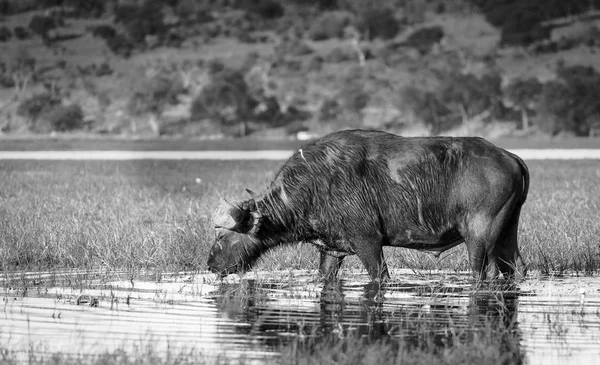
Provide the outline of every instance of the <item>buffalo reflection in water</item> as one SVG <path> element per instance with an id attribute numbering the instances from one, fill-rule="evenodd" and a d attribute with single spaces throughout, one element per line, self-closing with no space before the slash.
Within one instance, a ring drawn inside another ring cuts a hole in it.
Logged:
<path id="1" fill-rule="evenodd" d="M 218 308 L 237 324 L 237 332 L 251 337 L 263 347 L 274 350 L 299 338 L 309 338 L 316 342 L 332 337 L 343 338 L 349 336 L 374 340 L 392 339 L 391 344 L 402 340 L 404 347 L 425 349 L 435 351 L 460 344 L 469 344 L 475 337 L 488 338 L 501 350 L 516 354 L 516 359 L 521 359 L 520 339 L 521 333 L 518 327 L 518 290 L 489 290 L 476 290 L 459 287 L 447 287 L 405 283 L 399 284 L 389 283 L 381 288 L 373 288 L 372 282 L 360 288 L 346 288 L 343 280 L 325 284 L 320 293 L 308 298 L 295 297 L 286 284 L 244 280 L 238 284 L 223 284 L 216 299 Z M 281 295 L 287 300 L 282 305 Z"/>

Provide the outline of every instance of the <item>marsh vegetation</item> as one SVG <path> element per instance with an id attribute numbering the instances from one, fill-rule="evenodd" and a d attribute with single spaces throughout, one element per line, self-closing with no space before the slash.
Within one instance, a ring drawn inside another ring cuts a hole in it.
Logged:
<path id="1" fill-rule="evenodd" d="M 118 364 L 154 363 L 228 363 L 251 362 L 299 364 L 336 363 L 463 364 L 540 362 L 579 352 L 592 359 L 599 354 L 587 342 L 596 341 L 598 290 L 593 278 L 600 268 L 599 222 L 600 202 L 600 168 L 596 161 L 529 161 L 532 187 L 522 213 L 519 240 L 522 253 L 530 269 L 529 279 L 517 288 L 477 288 L 470 280 L 466 250 L 460 245 L 436 259 L 428 254 L 397 248 L 385 252 L 393 281 L 379 294 L 369 291 L 367 276 L 359 260 L 350 258 L 343 265 L 338 288 L 328 291 L 317 279 L 318 253 L 310 244 L 294 244 L 268 253 L 242 281 L 232 275 L 222 283 L 206 272 L 206 257 L 215 235 L 209 219 L 221 195 L 233 199 L 243 198 L 247 187 L 259 192 L 271 180 L 281 161 L 0 161 L 0 231 L 3 302 L 6 323 L 19 329 L 11 332 L 9 325 L 3 327 L 0 357 L 3 362 Z M 66 341 L 68 332 L 105 341 L 116 330 L 132 336 L 110 348 L 99 346 L 92 351 L 65 351 L 47 342 L 55 338 Z M 211 349 L 205 340 L 234 346 Z M 90 306 L 93 300 L 78 300 L 82 294 L 97 299 L 97 307 Z M 157 337 L 135 331 L 145 328 L 152 327 Z M 40 328 L 54 331 L 55 335 L 34 335 Z M 125 319 L 133 313 L 139 315 L 134 322 Z"/>
<path id="2" fill-rule="evenodd" d="M 221 197 L 240 200 L 246 196 L 245 187 L 259 192 L 266 187 L 282 163 L 278 161 L 79 161 L 1 161 L 0 166 L 0 239 L 2 243 L 1 265 L 4 272 L 19 270 L 99 269 L 108 271 L 124 270 L 134 276 L 141 271 L 162 272 L 182 270 L 206 271 L 206 258 L 214 237 L 211 216 Z M 548 275 L 572 272 L 582 275 L 592 275 L 600 269 L 599 225 L 600 195 L 600 168 L 596 161 L 529 161 L 532 187 L 521 217 L 519 242 L 525 260 L 531 269 Z M 389 249 L 386 255 L 390 267 L 394 269 L 468 271 L 466 251 L 461 245 L 436 259 L 430 255 L 403 249 Z M 273 251 L 258 264 L 257 270 L 314 269 L 318 263 L 317 251 L 310 244 L 295 244 Z M 342 269 L 362 270 L 360 263 L 349 258 Z"/>

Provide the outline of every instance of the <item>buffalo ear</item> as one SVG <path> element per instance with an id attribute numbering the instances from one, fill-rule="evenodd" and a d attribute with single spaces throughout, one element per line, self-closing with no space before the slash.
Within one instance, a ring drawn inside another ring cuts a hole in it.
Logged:
<path id="1" fill-rule="evenodd" d="M 248 194 L 253 198 L 255 198 L 257 194 L 251 190 L 247 188 L 245 189 Z"/>
<path id="2" fill-rule="evenodd" d="M 254 219 L 249 210 L 231 203 L 222 198 L 221 198 L 219 207 L 216 210 L 213 215 L 213 221 L 215 228 L 222 228 L 241 233 L 246 233 L 251 229 Z"/>

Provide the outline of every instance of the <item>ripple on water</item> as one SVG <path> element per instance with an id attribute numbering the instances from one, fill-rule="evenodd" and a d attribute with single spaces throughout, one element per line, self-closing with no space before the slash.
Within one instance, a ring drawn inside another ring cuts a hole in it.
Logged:
<path id="1" fill-rule="evenodd" d="M 324 285 L 316 280 L 315 272 L 298 271 L 281 273 L 252 273 L 241 280 L 231 277 L 220 283 L 208 274 L 161 275 L 160 281 L 107 280 L 107 275 L 87 272 L 49 273 L 19 273 L 19 280 L 3 284 L 3 321 L 0 333 L 0 346 L 27 353 L 32 343 L 37 344 L 35 350 L 69 353 L 95 353 L 143 345 L 150 346 L 157 352 L 196 348 L 208 355 L 242 356 L 246 358 L 261 357 L 274 352 L 280 344 L 300 336 L 353 333 L 372 337 L 393 336 L 408 342 L 416 341 L 420 332 L 429 331 L 443 342 L 449 328 L 462 333 L 468 333 L 489 326 L 513 326 L 522 350 L 530 364 L 559 364 L 594 362 L 600 353 L 600 284 L 596 278 L 567 277 L 530 279 L 509 290 L 476 290 L 467 274 L 438 273 L 421 275 L 397 270 L 392 276 L 397 279 L 387 284 L 382 291 L 369 283 L 366 275 L 345 272 L 338 285 Z M 83 293 L 99 300 L 96 307 L 85 304 L 77 305 L 77 297 Z M 20 283 L 30 283 L 26 290 Z M 80 278 L 75 286 L 73 276 Z"/>

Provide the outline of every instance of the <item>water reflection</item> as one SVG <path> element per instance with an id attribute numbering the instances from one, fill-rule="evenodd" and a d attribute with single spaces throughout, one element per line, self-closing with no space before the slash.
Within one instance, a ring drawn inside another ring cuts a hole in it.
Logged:
<path id="1" fill-rule="evenodd" d="M 429 283 L 391 283 L 381 288 L 342 280 L 306 292 L 300 291 L 295 294 L 286 284 L 248 280 L 233 284 L 223 284 L 219 289 L 219 295 L 215 297 L 217 308 L 231 320 L 243 325 L 237 327 L 238 333 L 252 338 L 257 343 L 268 348 L 275 349 L 299 337 L 309 337 L 315 340 L 351 336 L 373 340 L 390 339 L 403 341 L 403 347 L 426 349 L 433 352 L 459 344 L 469 344 L 476 336 L 496 341 L 498 347 L 516 355 L 514 359 L 522 359 L 520 346 L 521 336 L 518 319 L 519 291 L 514 288 L 490 288 L 474 290 L 469 286 L 446 287 Z M 274 298 L 272 294 L 288 290 L 288 298 Z"/>
<path id="2" fill-rule="evenodd" d="M 514 354 L 507 363 L 520 363 L 524 357 L 529 364 L 567 364 L 594 363 L 600 355 L 600 283 L 596 277 L 572 277 L 531 279 L 519 284 L 519 288 L 502 286 L 475 287 L 467 274 L 418 275 L 409 273 L 394 274 L 398 279 L 381 288 L 367 285 L 368 276 L 359 274 L 347 274 L 344 279 L 327 286 L 316 280 L 313 272 L 300 272 L 250 274 L 242 280 L 228 278 L 223 282 L 215 281 L 214 276 L 183 274 L 164 275 L 144 281 L 107 281 L 105 276 L 88 274 L 74 286 L 69 284 L 75 273 L 42 273 L 20 274 L 15 278 L 6 275 L 2 287 L 3 311 L 0 323 L 0 349 L 19 351 L 26 358 L 31 350 L 31 344 L 41 344 L 40 350 L 49 349 L 66 353 L 98 353 L 150 346 L 157 353 L 193 348 L 212 356 L 265 358 L 293 341 L 318 345 L 341 339 L 381 340 L 403 349 L 416 348 L 433 353 L 472 344 L 488 344 L 499 354 Z M 97 299 L 97 306 L 90 306 L 76 299 L 84 295 Z"/>

